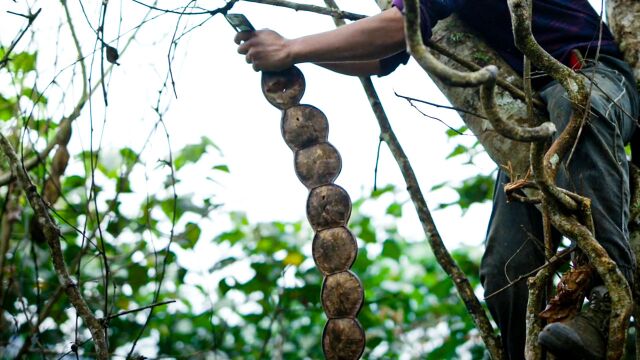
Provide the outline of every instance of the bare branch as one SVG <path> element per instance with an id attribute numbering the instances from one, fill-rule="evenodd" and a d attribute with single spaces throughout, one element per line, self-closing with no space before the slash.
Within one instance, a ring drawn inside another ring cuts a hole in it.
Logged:
<path id="1" fill-rule="evenodd" d="M 23 28 L 14 41 L 13 41 L 5 52 L 4 56 L 0 60 L 0 69 L 4 68 L 8 64 L 10 54 L 11 54 L 15 47 L 25 34 L 40 13 L 42 9 L 38 9 L 35 14 L 24 15 L 11 12 L 8 13 L 24 17 L 28 20 L 28 24 Z"/>
<path id="2" fill-rule="evenodd" d="M 243 1 L 275 6 L 289 8 L 298 11 L 314 12 L 314 13 L 331 16 L 335 19 L 343 19 L 355 21 L 367 17 L 363 15 L 340 10 L 336 8 L 325 7 L 299 3 L 283 0 L 243 0 Z"/>
<path id="3" fill-rule="evenodd" d="M 11 167 L 22 187 L 25 191 L 30 204 L 38 218 L 39 225 L 41 226 L 50 249 L 54 268 L 58 276 L 60 283 L 64 288 L 67 295 L 77 312 L 91 332 L 96 349 L 98 359 L 108 359 L 108 351 L 105 332 L 97 318 L 94 316 L 69 273 L 65 263 L 59 239 L 60 231 L 48 212 L 47 207 L 43 200 L 37 192 L 36 188 L 25 169 L 21 167 L 19 159 L 8 139 L 4 135 L 0 134 L 0 147 L 7 157 Z"/>
<path id="4" fill-rule="evenodd" d="M 174 303 L 177 301 L 175 300 L 167 300 L 169 301 L 165 301 L 152 304 L 142 307 L 130 310 L 125 311 L 115 314 L 109 315 L 106 320 L 111 320 L 118 317 L 137 312 L 169 304 Z"/>
<path id="5" fill-rule="evenodd" d="M 494 96 L 498 68 L 491 65 L 484 68 L 491 75 L 484 84 L 480 87 L 480 97 L 486 114 L 494 129 L 504 136 L 512 140 L 526 142 L 539 141 L 543 141 L 550 138 L 556 131 L 555 125 L 548 121 L 536 127 L 531 128 L 521 127 L 506 121 L 502 118 L 497 108 Z"/>
<path id="6" fill-rule="evenodd" d="M 482 69 L 482 67 L 470 61 L 459 56 L 445 47 L 431 40 L 427 40 L 427 46 L 431 48 L 437 52 L 461 65 L 471 71 L 477 71 Z M 498 77 L 496 81 L 498 86 L 499 86 L 510 93 L 514 97 L 521 100 L 526 101 L 527 97 L 526 92 L 525 92 L 512 84 L 501 77 Z M 532 98 L 532 103 L 537 109 L 546 110 L 545 104 L 538 98 Z"/>
<path id="7" fill-rule="evenodd" d="M 421 103 L 440 108 L 448 109 L 453 110 L 471 115 L 484 119 L 488 120 L 486 116 L 461 108 L 457 107 L 438 104 L 424 100 L 398 94 L 397 92 L 393 92 L 396 96 L 404 99 L 410 102 L 413 101 Z"/>

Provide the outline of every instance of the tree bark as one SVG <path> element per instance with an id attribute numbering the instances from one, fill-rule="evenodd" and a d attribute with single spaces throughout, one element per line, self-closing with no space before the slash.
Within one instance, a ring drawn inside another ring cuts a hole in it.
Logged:
<path id="1" fill-rule="evenodd" d="M 626 60 L 634 69 L 634 73 L 636 80 L 640 85 L 640 1 L 636 0 L 608 0 L 607 3 L 608 24 L 622 51 Z"/>
<path id="2" fill-rule="evenodd" d="M 514 71 L 503 59 L 480 38 L 471 31 L 457 16 L 453 15 L 446 19 L 439 22 L 433 30 L 432 40 L 435 44 L 448 49 L 461 58 L 470 59 L 479 66 L 484 66 L 490 64 L 496 65 L 500 71 L 499 76 L 509 83 L 518 88 L 522 88 L 521 76 Z M 513 169 L 512 176 L 516 178 L 523 178 L 529 167 L 529 143 L 518 142 L 510 140 L 497 133 L 492 127 L 488 120 L 466 113 L 459 113 L 463 120 L 470 129 L 474 133 L 489 155 L 498 165 L 509 166 Z M 503 119 L 522 126 L 534 126 L 540 122 L 528 120 L 527 107 L 524 101 L 518 99 L 503 88 L 499 87 L 496 90 L 496 101 L 499 106 L 499 112 Z M 454 106 L 479 114 L 484 114 L 479 97 L 479 88 L 465 88 L 449 86 L 432 76 L 435 83 Z M 434 51 L 433 54 L 443 63 L 453 68 L 461 70 L 469 70 L 444 55 Z"/>

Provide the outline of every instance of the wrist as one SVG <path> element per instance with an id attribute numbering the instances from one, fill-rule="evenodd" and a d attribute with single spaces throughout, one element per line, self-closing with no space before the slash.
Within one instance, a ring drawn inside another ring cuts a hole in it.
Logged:
<path id="1" fill-rule="evenodd" d="M 293 65 L 306 61 L 302 53 L 299 38 L 294 39 L 285 39 L 285 45 L 287 60 Z"/>

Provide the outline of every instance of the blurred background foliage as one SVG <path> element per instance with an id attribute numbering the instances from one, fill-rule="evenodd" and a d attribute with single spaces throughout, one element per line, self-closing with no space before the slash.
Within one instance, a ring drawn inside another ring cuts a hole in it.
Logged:
<path id="1" fill-rule="evenodd" d="M 162 177 L 162 185 L 154 192 L 144 187 L 148 178 L 141 156 L 146 144 L 138 149 L 124 147 L 115 152 L 99 154 L 92 149 L 73 154 L 71 161 L 85 166 L 71 167 L 60 180 L 61 198 L 50 209 L 61 229 L 61 238 L 65 259 L 88 303 L 108 325 L 109 345 L 114 358 L 317 359 L 322 357 L 320 341 L 325 321 L 319 300 L 322 276 L 315 268 L 311 254 L 312 232 L 306 221 L 292 222 L 251 223 L 244 213 L 227 211 L 216 199 L 215 188 L 199 189 L 197 194 L 176 190 L 188 177 L 189 167 L 221 158 L 214 141 L 205 137 L 198 142 L 173 151 L 169 157 L 156 160 L 153 177 Z M 450 280 L 439 267 L 425 241 L 409 241 L 401 236 L 394 222 L 412 207 L 395 187 L 388 185 L 354 201 L 350 227 L 357 237 L 360 251 L 353 269 L 364 284 L 366 301 L 359 318 L 367 333 L 366 359 L 425 359 L 482 358 L 485 350 L 473 325 Z M 63 292 L 51 263 L 49 250 L 33 224 L 34 213 L 14 182 L 0 188 L 2 227 L 0 309 L 0 353 L 3 358 L 47 358 L 76 357 L 91 358 L 93 349 L 88 332 L 82 325 Z M 37 117 L 38 112 L 26 113 L 20 109 L 50 106 L 46 97 L 24 80 L 35 73 L 36 53 L 14 53 L 6 68 L 14 79 L 10 87 L 0 87 L 0 119 L 2 131 L 26 159 L 54 139 L 59 120 Z M 458 184 L 442 184 L 431 190 L 447 187 L 454 188 L 460 199 L 439 207 L 458 206 L 467 210 L 473 203 L 485 201 L 493 195 L 491 174 L 475 176 Z M 479 293 L 478 269 L 481 248 L 458 248 L 452 253 Z M 48 157 L 30 173 L 40 189 L 45 184 L 52 160 Z M 478 144 L 468 147 L 456 144 L 450 157 L 467 156 L 471 164 Z M 222 158 L 210 168 L 209 179 L 212 183 L 229 171 Z M 369 204 L 386 209 L 384 219 L 375 218 L 364 210 Z M 223 224 L 223 230 L 213 234 L 206 228 L 210 223 Z M 2 174 L 10 173 L 4 156 L 0 166 Z M 161 304 L 150 310 L 134 311 L 152 304 Z M 108 259 L 108 270 L 102 260 L 104 254 Z"/>

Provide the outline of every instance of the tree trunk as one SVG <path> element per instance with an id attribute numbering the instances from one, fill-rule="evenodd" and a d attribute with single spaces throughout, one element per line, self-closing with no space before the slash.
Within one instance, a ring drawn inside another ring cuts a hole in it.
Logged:
<path id="1" fill-rule="evenodd" d="M 607 0 L 608 25 L 622 50 L 626 61 L 634 68 L 634 74 L 636 79 L 640 84 L 640 1 L 636 0 Z"/>
<path id="2" fill-rule="evenodd" d="M 521 76 L 514 71 L 502 58 L 471 30 L 455 15 L 439 22 L 433 30 L 432 42 L 450 50 L 463 59 L 468 59 L 481 66 L 492 64 L 496 65 L 500 70 L 500 77 L 519 88 L 522 88 Z M 529 167 L 529 144 L 510 140 L 497 133 L 492 127 L 488 120 L 466 113 L 461 112 L 460 116 L 475 135 L 493 160 L 499 165 L 511 166 L 514 170 L 513 177 L 523 177 Z M 484 114 L 479 98 L 479 88 L 465 88 L 449 86 L 432 76 L 435 83 L 455 107 L 479 114 Z M 535 125 L 528 119 L 526 103 L 515 98 L 501 87 L 497 87 L 496 100 L 503 118 L 521 125 Z M 434 51 L 433 54 L 443 63 L 456 69 L 465 70 L 465 68 L 449 58 Z"/>

